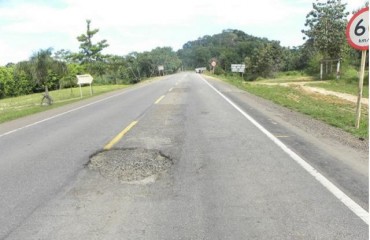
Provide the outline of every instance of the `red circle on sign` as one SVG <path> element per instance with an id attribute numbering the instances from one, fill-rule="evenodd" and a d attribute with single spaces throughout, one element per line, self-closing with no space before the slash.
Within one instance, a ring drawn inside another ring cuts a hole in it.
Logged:
<path id="1" fill-rule="evenodd" d="M 350 45 L 354 48 L 360 50 L 367 50 L 369 49 L 369 45 L 363 46 L 359 45 L 354 42 L 353 41 L 351 37 L 350 30 L 353 23 L 356 19 L 358 16 L 367 11 L 369 11 L 369 7 L 367 7 L 362 9 L 355 14 L 353 15 L 348 24 L 346 30 L 346 34 L 347 40 L 349 44 Z"/>

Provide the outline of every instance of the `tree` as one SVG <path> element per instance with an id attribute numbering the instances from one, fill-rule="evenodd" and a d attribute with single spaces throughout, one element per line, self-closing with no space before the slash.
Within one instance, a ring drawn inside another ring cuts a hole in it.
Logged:
<path id="1" fill-rule="evenodd" d="M 101 53 L 101 51 L 105 48 L 109 46 L 109 44 L 107 44 L 107 40 L 102 40 L 98 42 L 95 44 L 93 44 L 92 39 L 95 34 L 98 33 L 99 29 L 95 29 L 91 30 L 90 27 L 91 20 L 86 20 L 87 26 L 86 34 L 83 34 L 77 37 L 77 39 L 80 43 L 80 47 L 78 47 L 82 50 L 74 57 L 77 59 L 82 63 L 90 63 L 96 61 L 101 61 L 104 57 Z"/>
<path id="2" fill-rule="evenodd" d="M 345 30 L 347 23 L 346 17 L 350 14 L 347 12 L 345 12 L 346 4 L 342 4 L 340 0 L 329 0 L 323 3 L 316 0 L 316 3 L 313 3 L 313 9 L 307 14 L 305 26 L 309 29 L 301 31 L 307 36 L 309 40 L 313 41 L 314 47 L 326 58 L 338 58 L 342 57 L 346 42 Z"/>
<path id="3" fill-rule="evenodd" d="M 71 63 L 72 62 L 72 58 L 73 54 L 68 50 L 63 49 L 56 51 L 53 56 L 54 59 L 61 62 Z"/>
<path id="4" fill-rule="evenodd" d="M 154 49 L 148 54 L 151 59 L 154 66 L 154 70 L 157 71 L 157 67 L 160 65 L 164 65 L 164 70 L 168 72 L 176 72 L 180 67 L 182 63 L 175 52 L 173 51 L 171 47 L 158 47 Z"/>
<path id="5" fill-rule="evenodd" d="M 12 68 L 4 67 L 0 66 L 0 99 L 4 97 L 13 96 L 15 96 L 14 90 L 15 88 L 15 83 L 13 75 L 13 70 Z"/>
<path id="6" fill-rule="evenodd" d="M 32 73 L 32 77 L 35 82 L 40 85 L 44 87 L 45 92 L 42 101 L 46 99 L 48 105 L 52 105 L 52 99 L 49 94 L 49 87 L 51 83 L 51 77 L 57 75 L 63 75 L 66 69 L 66 67 L 64 63 L 55 60 L 51 57 L 52 53 L 51 48 L 44 50 L 40 50 L 31 57 L 29 62 Z"/>
<path id="7" fill-rule="evenodd" d="M 247 68 L 247 72 L 251 74 L 253 79 L 258 76 L 265 77 L 274 77 L 275 74 L 284 67 L 285 63 L 283 57 L 283 49 L 277 41 L 271 41 L 273 42 L 267 43 L 260 47 L 255 49 L 254 53 L 250 57 L 246 57 L 244 60 Z"/>
<path id="8" fill-rule="evenodd" d="M 108 78 L 111 83 L 118 84 L 118 81 L 128 77 L 126 73 L 126 68 L 125 66 L 126 62 L 124 58 L 124 57 L 114 55 L 107 57 L 107 64 L 108 70 L 107 72 Z"/>

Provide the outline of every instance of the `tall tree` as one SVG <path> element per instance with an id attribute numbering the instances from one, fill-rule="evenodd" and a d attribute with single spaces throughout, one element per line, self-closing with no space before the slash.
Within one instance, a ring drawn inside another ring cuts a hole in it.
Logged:
<path id="1" fill-rule="evenodd" d="M 343 4 L 340 0 L 328 0 L 324 2 L 320 2 L 319 0 L 316 0 L 316 3 L 313 3 L 313 9 L 307 14 L 305 26 L 309 28 L 301 31 L 308 37 L 308 40 L 313 41 L 314 47 L 326 58 L 340 58 L 346 45 L 346 40 L 345 31 L 347 23 L 346 17 L 350 14 L 344 10 L 347 4 Z"/>
<path id="2" fill-rule="evenodd" d="M 98 33 L 99 29 L 95 29 L 91 30 L 90 28 L 91 20 L 86 20 L 87 26 L 86 34 L 83 34 L 77 37 L 77 39 L 80 43 L 80 47 L 78 47 L 82 50 L 76 55 L 76 57 L 80 62 L 85 63 L 90 63 L 96 61 L 102 60 L 103 56 L 100 52 L 105 48 L 109 46 L 109 45 L 106 40 L 102 40 L 98 42 L 95 44 L 93 44 L 92 39 L 96 33 Z"/>
<path id="3" fill-rule="evenodd" d="M 40 50 L 31 57 L 29 63 L 30 64 L 26 67 L 30 67 L 34 81 L 44 87 L 45 91 L 44 95 L 43 100 L 46 99 L 48 105 L 52 105 L 52 99 L 49 94 L 49 87 L 52 74 L 53 75 L 62 75 L 65 71 L 66 67 L 64 63 L 55 60 L 51 57 L 52 53 L 51 48 L 44 50 Z"/>

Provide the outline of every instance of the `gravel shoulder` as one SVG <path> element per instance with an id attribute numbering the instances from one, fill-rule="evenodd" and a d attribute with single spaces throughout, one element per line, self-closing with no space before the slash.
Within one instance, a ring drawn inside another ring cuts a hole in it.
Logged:
<path id="1" fill-rule="evenodd" d="M 314 119 L 309 116 L 292 110 L 276 104 L 270 101 L 249 93 L 234 86 L 230 85 L 226 91 L 243 93 L 253 100 L 255 104 L 259 104 L 259 109 L 262 111 L 272 113 L 271 115 L 278 116 L 282 122 L 288 123 L 295 126 L 312 135 L 321 139 L 324 138 L 336 143 L 342 144 L 349 147 L 367 154 L 368 156 L 369 148 L 369 139 L 360 139 L 356 137 L 351 134 L 340 129 L 329 125 L 321 121 Z M 209 79 L 215 80 L 220 83 L 224 81 L 211 77 L 205 77 Z M 325 94 L 334 95 L 334 92 L 325 90 Z M 317 92 L 317 88 L 312 89 L 309 87 L 313 92 L 314 90 L 318 93 L 324 94 L 321 90 Z M 336 93 L 335 96 L 341 97 L 345 97 L 340 93 Z M 369 101 L 366 98 L 362 101 Z"/>
<path id="2" fill-rule="evenodd" d="M 303 159 L 356 202 L 361 205 L 364 209 L 368 209 L 369 167 L 369 139 L 362 140 L 342 130 L 315 119 L 309 116 L 278 105 L 273 102 L 251 94 L 234 86 L 216 79 L 203 76 L 215 87 L 259 123 L 267 130 Z"/>

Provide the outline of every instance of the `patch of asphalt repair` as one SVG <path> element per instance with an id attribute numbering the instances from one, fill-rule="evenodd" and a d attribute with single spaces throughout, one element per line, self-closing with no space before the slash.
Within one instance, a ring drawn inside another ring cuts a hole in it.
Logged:
<path id="1" fill-rule="evenodd" d="M 111 180 L 117 180 L 121 183 L 138 184 L 149 184 L 155 182 L 158 177 L 169 170 L 173 164 L 173 160 L 169 157 L 165 155 L 159 150 L 139 148 L 125 148 L 123 149 L 114 149 L 101 151 L 91 156 L 88 164 L 87 165 L 89 169 L 97 171 L 104 177 Z"/>

